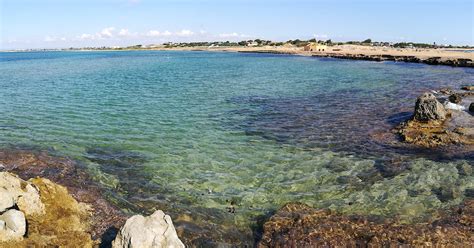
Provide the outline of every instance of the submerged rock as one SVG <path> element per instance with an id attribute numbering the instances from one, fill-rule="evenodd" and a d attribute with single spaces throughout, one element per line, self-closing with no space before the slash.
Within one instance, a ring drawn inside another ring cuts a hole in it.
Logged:
<path id="1" fill-rule="evenodd" d="M 289 203 L 283 207 L 264 224 L 264 233 L 258 247 L 262 248 L 269 247 L 398 247 L 402 246 L 411 247 L 427 246 L 442 247 L 466 247 L 471 246 L 474 240 L 472 236 L 474 201 L 466 201 L 464 205 L 453 213 L 448 213 L 439 220 L 431 223 L 424 223 L 408 225 L 388 220 L 382 223 L 373 221 L 366 217 L 358 216 L 347 216 L 336 214 L 328 210 L 318 210 L 301 203 Z"/>
<path id="2" fill-rule="evenodd" d="M 170 216 L 169 215 L 165 215 L 163 211 L 157 209 L 151 216 L 145 217 L 141 215 L 136 215 L 129 218 L 121 229 L 116 238 L 112 244 L 112 248 L 125 248 L 154 247 L 168 247 L 172 248 L 185 247 L 184 245 L 178 237 Z"/>
<path id="3" fill-rule="evenodd" d="M 425 93 L 419 97 L 416 102 L 415 107 L 414 119 L 418 121 L 444 120 L 446 117 L 446 112 L 443 106 L 436 98 L 433 94 L 429 93 Z"/>

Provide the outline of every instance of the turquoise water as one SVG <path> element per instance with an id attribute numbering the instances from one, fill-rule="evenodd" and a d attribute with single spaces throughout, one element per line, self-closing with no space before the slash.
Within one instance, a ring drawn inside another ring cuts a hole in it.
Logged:
<path id="1" fill-rule="evenodd" d="M 196 222 L 246 227 L 254 222 L 256 217 L 266 214 L 291 201 L 301 201 L 316 207 L 330 208 L 345 213 L 370 214 L 399 218 L 408 222 L 429 216 L 437 210 L 458 204 L 473 193 L 474 183 L 472 172 L 473 152 L 458 154 L 446 150 L 426 151 L 403 146 L 394 138 L 382 139 L 396 123 L 408 117 L 417 95 L 427 90 L 448 86 L 455 88 L 474 81 L 474 69 L 391 62 L 384 63 L 276 55 L 224 53 L 137 51 L 117 52 L 48 52 L 0 53 L 0 142 L 1 146 L 19 145 L 36 147 L 74 158 L 82 163 L 110 194 L 110 198 L 129 211 L 150 211 L 155 208 L 161 208 L 175 216 L 188 212 Z"/>

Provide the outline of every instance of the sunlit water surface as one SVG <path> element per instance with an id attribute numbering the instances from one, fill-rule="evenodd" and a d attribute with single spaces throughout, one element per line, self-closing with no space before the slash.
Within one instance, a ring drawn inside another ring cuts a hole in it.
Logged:
<path id="1" fill-rule="evenodd" d="M 125 209 L 148 212 L 155 208 L 161 208 L 175 216 L 186 212 L 196 220 L 204 220 L 211 223 L 244 227 L 254 222 L 256 217 L 271 212 L 287 202 L 298 201 L 351 214 L 370 214 L 410 221 L 429 217 L 437 210 L 458 204 L 473 194 L 474 182 L 472 173 L 473 155 L 448 156 L 439 151 L 433 152 L 394 146 L 374 138 L 408 117 L 417 94 L 444 86 L 456 88 L 474 81 L 474 69 L 391 62 L 385 63 L 313 58 L 309 57 L 225 53 L 134 51 L 130 52 L 46 52 L 0 53 L 0 141 L 2 146 L 19 145 L 48 149 L 60 155 L 72 157 L 88 168 L 92 176 L 108 190 L 111 199 Z"/>

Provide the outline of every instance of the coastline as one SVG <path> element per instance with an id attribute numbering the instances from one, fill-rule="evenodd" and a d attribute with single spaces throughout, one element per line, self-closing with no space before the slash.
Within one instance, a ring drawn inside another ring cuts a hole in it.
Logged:
<path id="1" fill-rule="evenodd" d="M 373 47 L 357 45 L 342 45 L 336 46 L 328 47 L 327 51 L 306 51 L 301 47 L 272 47 L 268 46 L 262 47 L 228 47 L 216 48 L 198 47 L 162 48 L 155 48 L 150 50 L 195 51 L 206 51 L 210 52 L 214 51 L 227 52 L 250 53 L 266 53 L 271 54 L 294 55 L 317 57 L 322 57 L 342 59 L 359 60 L 376 61 L 380 62 L 385 61 L 405 62 L 416 63 L 422 63 L 432 65 L 443 65 L 455 67 L 474 67 L 474 53 L 458 51 L 454 51 L 447 49 L 402 49 L 382 47 Z"/>
<path id="2" fill-rule="evenodd" d="M 80 52 L 91 52 L 102 51 L 106 52 L 115 51 L 183 51 L 206 52 L 223 52 L 246 53 L 255 53 L 315 57 L 372 61 L 380 62 L 387 61 L 417 63 L 421 63 L 431 65 L 442 65 L 454 67 L 467 67 L 474 68 L 474 52 L 466 52 L 471 50 L 455 50 L 447 48 L 438 48 L 440 49 L 426 48 L 421 49 L 409 48 L 380 47 L 357 45 L 336 45 L 334 46 L 329 46 L 326 51 L 304 51 L 304 47 L 288 46 L 262 46 L 248 47 L 244 46 L 214 47 L 170 47 L 160 46 L 148 48 L 92 49 L 84 49 L 64 50 L 66 49 L 37 50 L 1 51 L 2 52 L 42 52 L 57 51 Z"/>

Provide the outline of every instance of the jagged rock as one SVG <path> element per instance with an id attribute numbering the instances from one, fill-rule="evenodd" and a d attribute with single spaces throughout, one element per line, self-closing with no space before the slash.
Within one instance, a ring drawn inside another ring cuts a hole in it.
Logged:
<path id="1" fill-rule="evenodd" d="M 415 107 L 414 119 L 418 121 L 425 121 L 423 122 L 434 120 L 444 120 L 446 117 L 446 112 L 443 106 L 436 98 L 433 94 L 429 93 L 425 93 L 417 98 L 416 102 Z"/>
<path id="2" fill-rule="evenodd" d="M 0 213 L 11 207 L 17 205 L 19 209 L 27 215 L 42 214 L 44 213 L 44 206 L 40 199 L 39 191 L 34 185 L 28 182 L 23 180 L 12 174 L 7 172 L 0 172 Z"/>
<path id="3" fill-rule="evenodd" d="M 0 215 L 0 219 L 3 223 L 3 228 L 0 224 L 0 242 L 4 241 L 19 240 L 25 235 L 26 231 L 26 223 L 25 216 L 22 212 L 15 209 L 11 209 Z"/>
<path id="4" fill-rule="evenodd" d="M 455 93 L 455 94 L 450 95 L 448 99 L 449 99 L 450 102 L 457 104 L 461 103 L 462 99 L 460 95 Z"/>
<path id="5" fill-rule="evenodd" d="M 136 215 L 129 218 L 121 229 L 116 238 L 112 244 L 112 248 L 124 248 L 153 247 L 171 247 L 169 248 L 185 247 L 184 245 L 178 237 L 170 216 L 166 215 L 160 210 L 156 210 L 151 216 L 145 217 L 141 215 Z"/>

